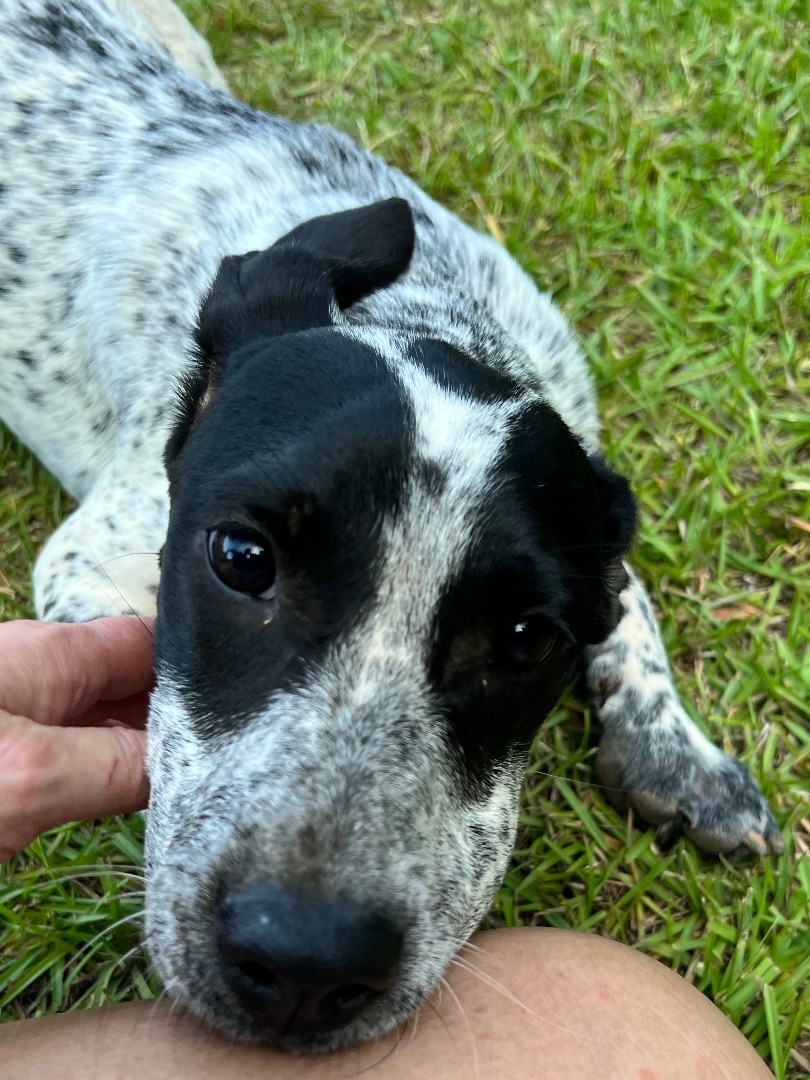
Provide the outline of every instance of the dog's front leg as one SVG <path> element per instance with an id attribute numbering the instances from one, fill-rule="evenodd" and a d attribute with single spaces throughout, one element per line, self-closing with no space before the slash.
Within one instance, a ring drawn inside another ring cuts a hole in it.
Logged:
<path id="1" fill-rule="evenodd" d="M 645 821 L 658 826 L 658 839 L 666 847 L 683 832 L 703 849 L 716 854 L 745 846 L 759 854 L 783 850 L 781 837 L 768 805 L 745 766 L 722 752 L 704 737 L 684 710 L 675 687 L 651 602 L 640 582 L 628 566 L 629 582 L 620 595 L 623 614 L 617 627 L 605 642 L 588 650 L 586 681 L 603 731 L 597 762 L 598 776 L 612 802 L 623 808 L 631 804 Z"/>
<path id="2" fill-rule="evenodd" d="M 78 508 L 64 521 L 47 542 L 37 560 L 34 571 L 34 597 L 37 617 L 51 621 L 87 621 L 104 616 L 123 614 L 154 615 L 159 577 L 158 552 L 164 540 L 168 513 L 167 483 L 161 464 L 147 459 L 138 468 L 131 462 L 129 470 L 119 468 L 101 476 Z"/>

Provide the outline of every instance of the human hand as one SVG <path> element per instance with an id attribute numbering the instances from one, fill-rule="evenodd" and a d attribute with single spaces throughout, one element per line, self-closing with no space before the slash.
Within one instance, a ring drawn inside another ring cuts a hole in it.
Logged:
<path id="1" fill-rule="evenodd" d="M 149 796 L 145 765 L 147 695 L 153 681 L 151 659 L 151 622 L 130 617 L 115 617 L 82 624 L 56 624 L 22 621 L 0 624 L 0 861 L 6 860 L 33 841 L 45 828 L 75 820 L 132 812 L 145 807 Z"/>

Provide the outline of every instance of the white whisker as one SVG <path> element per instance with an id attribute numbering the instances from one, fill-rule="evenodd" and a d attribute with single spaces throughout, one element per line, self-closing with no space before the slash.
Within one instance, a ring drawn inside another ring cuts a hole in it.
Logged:
<path id="1" fill-rule="evenodd" d="M 144 947 L 143 942 L 139 941 L 134 947 L 129 950 L 114 963 L 114 970 L 124 967 L 129 960 L 137 954 L 143 951 Z"/>
<path id="2" fill-rule="evenodd" d="M 554 1027 L 577 1038 L 591 1040 L 587 1032 L 570 1029 L 532 1010 L 514 994 L 491 976 L 470 962 L 456 956 L 449 962 L 477 978 L 484 984 L 503 996 L 511 1003 L 515 1005 L 540 1024 Z"/>
<path id="3" fill-rule="evenodd" d="M 83 945 L 71 959 L 66 968 L 66 973 L 69 979 L 75 977 L 80 960 L 99 942 L 119 927 L 142 918 L 144 913 L 139 909 L 106 926 L 88 942 Z"/>
<path id="4" fill-rule="evenodd" d="M 19 874 L 16 880 L 21 881 L 35 880 L 42 876 L 49 878 L 51 882 L 57 883 L 64 881 L 79 880 L 85 877 L 109 876 L 118 878 L 122 880 L 133 880 L 141 883 L 145 882 L 145 875 L 134 866 L 125 866 L 119 867 L 106 864 L 88 864 L 75 871 L 67 871 L 62 867 L 41 867 Z"/>
<path id="5" fill-rule="evenodd" d="M 408 1045 L 409 1047 L 412 1046 L 414 1041 L 416 1037 L 419 1019 L 420 1017 L 420 1011 L 418 1010 L 413 1016 L 413 1026 L 411 1036 Z"/>
<path id="6" fill-rule="evenodd" d="M 480 1080 L 480 1066 L 476 1042 L 473 1030 L 465 1011 L 460 1000 L 446 979 L 442 978 L 439 984 L 445 988 L 457 1007 L 469 1032 L 475 1069 L 475 1077 Z"/>

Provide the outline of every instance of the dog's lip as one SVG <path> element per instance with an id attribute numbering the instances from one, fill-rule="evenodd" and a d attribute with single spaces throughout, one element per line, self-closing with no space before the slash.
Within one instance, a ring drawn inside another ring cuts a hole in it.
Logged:
<path id="1" fill-rule="evenodd" d="M 404 1019 L 394 1015 L 383 1018 L 369 1030 L 369 1018 L 363 1014 L 345 1026 L 341 1025 L 339 1021 L 326 1023 L 295 1018 L 281 1030 L 277 1032 L 261 1027 L 261 1022 L 252 1018 L 259 1041 L 282 1051 L 312 1056 L 364 1046 L 389 1033 L 415 1013 L 415 1008 Z M 374 1006 L 381 1004 L 375 1001 Z"/>

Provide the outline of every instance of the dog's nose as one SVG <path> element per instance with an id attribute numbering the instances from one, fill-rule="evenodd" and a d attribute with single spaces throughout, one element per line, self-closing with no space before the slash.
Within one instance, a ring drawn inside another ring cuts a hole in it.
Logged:
<path id="1" fill-rule="evenodd" d="M 331 1030 L 343 1027 L 395 983 L 404 936 L 393 920 L 368 906 L 347 898 L 324 898 L 257 883 L 243 891 L 226 895 L 219 911 L 217 945 L 224 981 L 246 1010 L 266 1024 L 270 1035 L 283 1035 L 295 1030 Z"/>

